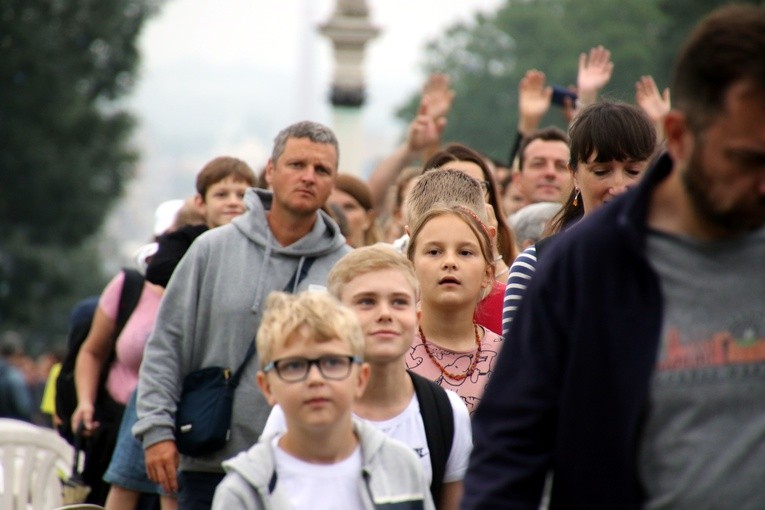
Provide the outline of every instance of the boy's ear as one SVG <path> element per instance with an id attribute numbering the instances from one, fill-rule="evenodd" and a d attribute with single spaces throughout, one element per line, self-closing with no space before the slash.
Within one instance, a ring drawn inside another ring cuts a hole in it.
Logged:
<path id="1" fill-rule="evenodd" d="M 194 207 L 205 220 L 207 215 L 207 206 L 204 197 L 198 193 L 196 193 L 193 198 L 193 203 Z"/>
<path id="2" fill-rule="evenodd" d="M 277 404 L 276 400 L 271 390 L 270 385 L 265 373 L 261 370 L 259 370 L 256 377 L 258 386 L 271 407 Z"/>
<path id="3" fill-rule="evenodd" d="M 369 381 L 371 369 L 369 363 L 363 362 L 359 367 L 358 376 L 357 380 L 358 382 L 355 395 L 355 399 L 358 400 L 363 394 L 366 388 Z"/>

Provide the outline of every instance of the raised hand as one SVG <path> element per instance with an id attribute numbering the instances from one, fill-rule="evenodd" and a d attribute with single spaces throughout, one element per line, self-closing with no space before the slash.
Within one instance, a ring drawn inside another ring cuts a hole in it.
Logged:
<path id="1" fill-rule="evenodd" d="M 590 49 L 589 56 L 585 53 L 580 54 L 577 81 L 577 90 L 579 97 L 580 106 L 585 106 L 592 103 L 596 100 L 598 92 L 610 81 L 613 71 L 613 63 L 610 57 L 610 51 L 602 46 L 598 46 Z"/>
<path id="2" fill-rule="evenodd" d="M 659 123 L 670 110 L 671 106 L 670 95 L 670 88 L 665 88 L 661 94 L 654 80 L 651 76 L 642 76 L 636 84 L 636 92 L 635 96 L 636 102 L 645 112 L 654 123 Z"/>
<path id="3" fill-rule="evenodd" d="M 423 86 L 420 108 L 426 106 L 424 113 L 435 120 L 447 116 L 451 108 L 455 93 L 451 88 L 449 75 L 441 73 L 432 73 Z"/>
<path id="4" fill-rule="evenodd" d="M 542 118 L 550 108 L 552 93 L 552 88 L 545 85 L 546 78 L 544 73 L 533 68 L 526 73 L 519 83 L 519 100 L 518 98 L 519 116 L 518 131 L 525 135 L 537 128 Z"/>
<path id="5" fill-rule="evenodd" d="M 406 143 L 408 151 L 417 152 L 422 151 L 431 146 L 439 143 L 441 134 L 446 125 L 446 116 L 432 117 L 429 113 L 429 102 L 427 98 L 423 97 L 417 114 L 410 124 L 407 133 Z"/>

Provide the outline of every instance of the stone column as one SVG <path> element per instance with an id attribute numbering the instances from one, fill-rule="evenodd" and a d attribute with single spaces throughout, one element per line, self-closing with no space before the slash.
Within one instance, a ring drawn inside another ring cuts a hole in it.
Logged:
<path id="1" fill-rule="evenodd" d="M 330 98 L 333 109 L 333 126 L 340 144 L 340 171 L 361 177 L 365 158 L 363 143 L 363 125 L 361 111 L 365 98 L 365 86 L 363 64 L 366 43 L 379 34 L 379 29 L 371 24 L 369 17 L 369 11 L 365 0 L 337 0 L 335 11 L 327 22 L 319 26 L 320 33 L 329 38 L 333 44 L 334 70 Z"/>

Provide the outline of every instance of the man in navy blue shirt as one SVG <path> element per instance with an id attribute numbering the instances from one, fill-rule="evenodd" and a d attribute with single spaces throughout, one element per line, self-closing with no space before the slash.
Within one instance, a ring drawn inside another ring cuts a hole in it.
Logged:
<path id="1" fill-rule="evenodd" d="M 483 399 L 473 418 L 474 449 L 466 479 L 462 509 L 539 508 L 546 480 L 551 480 L 550 508 L 614 509 L 695 508 L 765 508 L 762 474 L 765 458 L 765 304 L 765 38 L 765 5 L 724 6 L 700 22 L 679 54 L 672 84 L 673 108 L 663 121 L 667 152 L 658 159 L 641 184 L 551 241 L 516 315 Z"/>

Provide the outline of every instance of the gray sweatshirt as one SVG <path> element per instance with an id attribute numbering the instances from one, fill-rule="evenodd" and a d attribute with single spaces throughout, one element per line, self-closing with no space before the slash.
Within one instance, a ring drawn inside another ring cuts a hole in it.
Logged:
<path id="1" fill-rule="evenodd" d="M 311 232 L 286 248 L 277 242 L 268 226 L 265 212 L 270 208 L 272 193 L 250 188 L 244 197 L 248 211 L 228 225 L 210 230 L 196 239 L 172 275 L 161 303 L 155 329 L 146 346 L 140 371 L 138 387 L 138 420 L 131 431 L 146 447 L 164 440 L 174 439 L 174 419 L 184 376 L 203 367 L 222 366 L 235 370 L 241 362 L 258 329 L 266 297 L 272 291 L 282 291 L 308 256 L 316 258 L 307 275 L 296 290 L 306 290 L 310 284 L 325 285 L 328 273 L 335 262 L 350 250 L 335 223 L 321 210 Z M 256 354 L 246 368 L 234 396 L 231 436 L 226 447 L 212 455 L 200 457 L 181 456 L 181 470 L 222 472 L 221 462 L 248 448 L 257 441 L 271 409 L 255 384 L 258 363 Z"/>
<path id="2" fill-rule="evenodd" d="M 365 504 L 364 510 L 411 510 L 434 509 L 429 487 L 425 480 L 421 463 L 409 446 L 389 437 L 371 425 L 359 420 L 354 420 L 354 428 L 360 442 L 362 457 L 362 474 L 359 489 Z M 290 506 L 278 483 L 271 437 L 263 439 L 256 445 L 223 464 L 228 474 L 216 489 L 212 510 L 289 510 Z"/>

